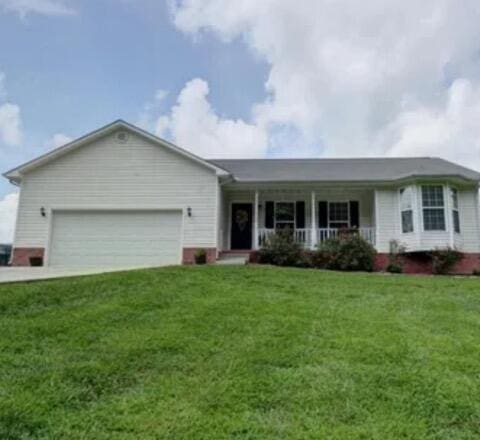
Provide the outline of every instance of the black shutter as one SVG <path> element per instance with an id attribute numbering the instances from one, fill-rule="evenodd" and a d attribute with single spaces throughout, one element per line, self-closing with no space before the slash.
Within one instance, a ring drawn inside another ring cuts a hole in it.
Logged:
<path id="1" fill-rule="evenodd" d="M 297 201 L 296 204 L 296 227 L 297 229 L 301 229 L 305 228 L 305 202 L 303 201 Z"/>
<path id="2" fill-rule="evenodd" d="M 350 227 L 355 228 L 359 228 L 360 224 L 359 223 L 359 202 L 357 201 L 350 201 Z"/>
<path id="3" fill-rule="evenodd" d="M 274 227 L 274 202 L 272 201 L 267 201 L 265 204 L 265 228 L 269 229 L 273 229 Z"/>
<path id="4" fill-rule="evenodd" d="M 328 202 L 326 201 L 321 201 L 319 202 L 318 203 L 318 227 L 321 228 L 328 228 Z"/>

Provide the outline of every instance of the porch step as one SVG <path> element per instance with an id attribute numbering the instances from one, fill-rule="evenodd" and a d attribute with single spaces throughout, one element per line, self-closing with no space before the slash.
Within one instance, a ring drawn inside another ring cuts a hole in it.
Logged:
<path id="1" fill-rule="evenodd" d="M 234 253 L 221 253 L 219 258 L 216 262 L 216 264 L 221 265 L 244 265 L 248 262 L 249 258 L 249 253 L 242 253 L 236 252 Z"/>

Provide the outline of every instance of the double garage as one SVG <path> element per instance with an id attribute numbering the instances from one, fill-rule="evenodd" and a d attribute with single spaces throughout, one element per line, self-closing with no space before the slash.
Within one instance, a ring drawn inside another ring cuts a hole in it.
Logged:
<path id="1" fill-rule="evenodd" d="M 182 251 L 182 223 L 183 215 L 181 210 L 157 210 L 153 209 L 143 210 L 53 210 L 51 214 L 50 235 L 45 264 L 56 267 L 112 267 L 157 266 L 180 264 Z"/>

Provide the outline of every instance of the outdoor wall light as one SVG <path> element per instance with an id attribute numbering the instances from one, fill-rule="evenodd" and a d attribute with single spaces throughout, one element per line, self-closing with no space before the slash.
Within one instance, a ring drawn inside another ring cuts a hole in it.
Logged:
<path id="1" fill-rule="evenodd" d="M 192 217 L 192 208 L 190 207 L 187 208 L 187 213 L 188 217 Z"/>
<path id="2" fill-rule="evenodd" d="M 40 209 L 40 213 L 42 217 L 46 217 L 46 211 L 44 207 L 41 207 Z"/>

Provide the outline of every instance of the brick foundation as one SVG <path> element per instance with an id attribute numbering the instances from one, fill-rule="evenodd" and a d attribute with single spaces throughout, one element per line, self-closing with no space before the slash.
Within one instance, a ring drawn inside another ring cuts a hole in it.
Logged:
<path id="1" fill-rule="evenodd" d="M 215 248 L 183 248 L 183 255 L 182 260 L 183 264 L 194 264 L 195 262 L 195 257 L 194 259 L 195 254 L 198 250 L 203 249 L 206 251 L 207 255 L 207 263 L 213 263 L 216 261 L 217 257 L 217 249 Z"/>
<path id="2" fill-rule="evenodd" d="M 431 260 L 427 255 L 419 253 L 419 254 L 413 253 L 402 257 L 404 273 L 411 274 L 432 274 L 432 265 Z M 452 271 L 451 274 L 465 275 L 472 274 L 473 270 L 480 269 L 480 254 L 476 253 L 464 253 L 462 260 L 458 262 Z M 381 253 L 376 256 L 375 271 L 384 271 L 389 263 L 389 255 L 385 253 Z"/>
<path id="3" fill-rule="evenodd" d="M 12 251 L 12 266 L 31 266 L 30 261 L 30 257 L 39 257 L 44 258 L 44 248 L 14 248 Z"/>

